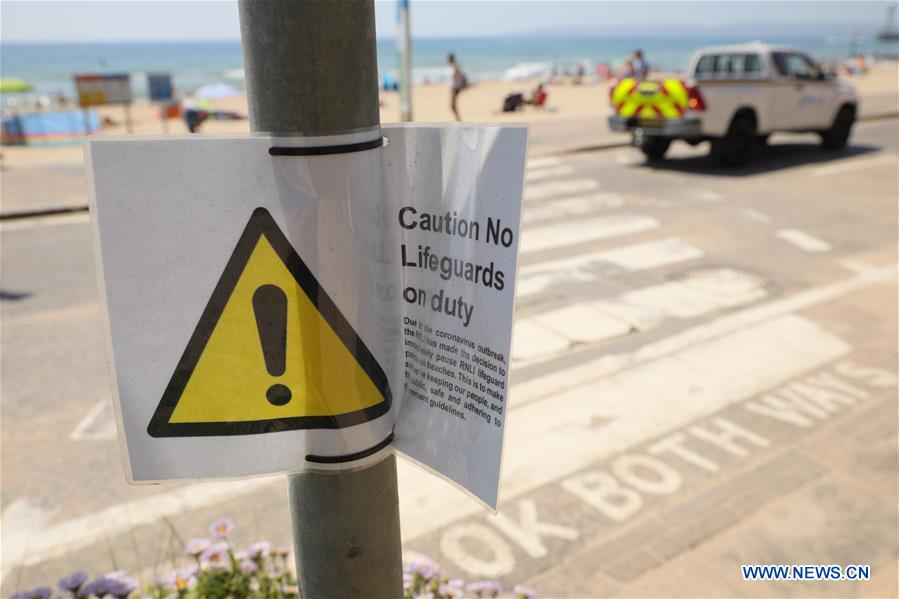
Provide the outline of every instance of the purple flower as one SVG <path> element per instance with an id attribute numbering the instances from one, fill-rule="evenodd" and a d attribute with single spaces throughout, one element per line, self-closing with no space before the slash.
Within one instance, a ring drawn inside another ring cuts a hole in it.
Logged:
<path id="1" fill-rule="evenodd" d="M 497 597 L 502 591 L 502 585 L 497 581 L 479 581 L 468 585 L 467 589 L 475 594 L 477 598 L 488 597 Z"/>
<path id="2" fill-rule="evenodd" d="M 438 587 L 438 594 L 449 599 L 453 599 L 460 598 L 464 595 L 464 591 L 460 588 L 454 585 L 448 584 L 443 584 Z"/>
<path id="3" fill-rule="evenodd" d="M 48 587 L 40 587 L 14 595 L 11 599 L 49 599 L 52 594 L 52 589 Z"/>
<path id="4" fill-rule="evenodd" d="M 255 574 L 258 570 L 257 564 L 253 561 L 249 559 L 245 559 L 240 562 L 240 568 L 241 572 L 247 575 L 251 575 Z"/>
<path id="5" fill-rule="evenodd" d="M 136 580 L 124 575 L 118 576 L 119 572 L 116 572 L 116 577 L 111 579 L 110 575 L 105 576 L 107 580 L 106 591 L 107 593 L 119 599 L 123 599 L 135 591 L 138 585 Z"/>
<path id="6" fill-rule="evenodd" d="M 111 581 L 105 577 L 101 577 L 88 583 L 81 588 L 80 593 L 81 596 L 87 596 L 94 595 L 98 597 L 103 597 L 108 594 L 107 587 Z"/>
<path id="7" fill-rule="evenodd" d="M 268 557 L 271 551 L 271 543 L 267 541 L 258 541 L 250 545 L 249 550 L 249 555 L 252 559 L 256 559 Z"/>
<path id="8" fill-rule="evenodd" d="M 230 564 L 230 558 L 227 551 L 229 547 L 227 543 L 216 543 L 208 548 L 200 557 L 201 569 L 205 571 L 212 569 L 228 568 Z"/>
<path id="9" fill-rule="evenodd" d="M 417 574 L 426 580 L 439 576 L 440 570 L 439 566 L 434 562 L 427 558 L 420 558 L 412 561 L 407 567 L 407 571 L 413 574 Z"/>
<path id="10" fill-rule="evenodd" d="M 225 538 L 233 531 L 235 526 L 234 521 L 230 518 L 226 517 L 215 520 L 211 523 L 209 529 L 210 534 L 214 537 L 221 538 Z"/>
<path id="11" fill-rule="evenodd" d="M 513 592 L 517 599 L 535 599 L 537 595 L 537 591 L 532 588 L 524 586 L 519 584 L 513 588 Z"/>
<path id="12" fill-rule="evenodd" d="M 83 571 L 77 571 L 59 580 L 58 583 L 59 588 L 77 595 L 78 590 L 84 585 L 88 578 L 88 574 Z"/>
<path id="13" fill-rule="evenodd" d="M 179 593 L 185 591 L 192 589 L 196 586 L 197 582 L 195 575 L 196 571 L 196 567 L 187 567 L 169 572 L 162 580 L 162 587 L 173 589 Z"/>
<path id="14" fill-rule="evenodd" d="M 277 547 L 272 549 L 271 552 L 274 556 L 286 557 L 289 556 L 290 548 L 281 546 L 283 547 Z"/>
<path id="15" fill-rule="evenodd" d="M 138 586 L 136 580 L 128 576 L 122 571 L 113 571 L 87 584 L 80 589 L 79 596 L 86 596 L 95 595 L 102 598 L 106 595 L 111 595 L 117 598 L 122 599 L 134 592 Z"/>
<path id="16" fill-rule="evenodd" d="M 195 557 L 200 555 L 209 548 L 212 543 L 209 539 L 203 538 L 195 538 L 188 541 L 185 545 L 185 554 Z"/>

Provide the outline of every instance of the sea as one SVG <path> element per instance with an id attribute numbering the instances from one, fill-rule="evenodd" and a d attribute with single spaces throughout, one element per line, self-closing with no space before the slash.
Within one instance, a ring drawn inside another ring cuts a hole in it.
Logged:
<path id="1" fill-rule="evenodd" d="M 167 72 L 172 74 L 175 87 L 180 91 L 187 92 L 207 83 L 225 82 L 241 90 L 244 78 L 241 43 L 234 41 L 61 43 L 0 43 L 0 73 L 4 77 L 21 77 L 32 85 L 36 94 L 73 96 L 75 91 L 72 76 L 78 73 L 130 72 L 134 96 L 145 97 L 147 72 Z M 752 41 L 732 38 L 623 38 L 519 37 L 426 39 L 413 40 L 413 81 L 445 82 L 450 74 L 445 61 L 448 52 L 454 53 L 471 81 L 501 78 L 512 66 L 525 64 L 524 70 L 552 69 L 559 73 L 572 72 L 582 64 L 590 74 L 599 63 L 618 64 L 637 48 L 641 48 L 654 67 L 668 71 L 685 70 L 693 51 L 702 46 Z M 763 41 L 787 44 L 803 49 L 822 61 L 843 62 L 854 52 L 873 55 L 896 54 L 896 44 L 838 36 L 808 36 L 789 39 L 772 39 Z M 377 45 L 380 80 L 396 78 L 398 61 L 395 39 L 379 39 Z"/>

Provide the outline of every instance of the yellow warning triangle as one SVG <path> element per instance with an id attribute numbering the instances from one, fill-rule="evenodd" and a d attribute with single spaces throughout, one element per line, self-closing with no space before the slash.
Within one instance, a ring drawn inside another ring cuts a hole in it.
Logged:
<path id="1" fill-rule="evenodd" d="M 242 435 L 311 428 L 333 429 L 360 424 L 388 413 L 392 396 L 384 371 L 290 244 L 266 209 L 256 208 L 232 254 L 147 428 L 149 435 L 156 437 Z"/>

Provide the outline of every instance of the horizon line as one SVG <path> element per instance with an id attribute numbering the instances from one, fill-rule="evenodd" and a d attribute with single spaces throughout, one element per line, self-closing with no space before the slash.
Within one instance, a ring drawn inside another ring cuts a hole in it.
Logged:
<path id="1" fill-rule="evenodd" d="M 612 33 L 604 31 L 591 35 L 587 32 L 581 32 L 573 35 L 562 32 L 539 32 L 501 33 L 489 35 L 471 35 L 437 36 L 425 35 L 413 36 L 413 40 L 441 40 L 519 38 L 524 37 L 541 38 L 566 37 L 570 39 L 592 39 L 598 37 L 604 37 L 608 39 L 619 39 L 639 35 L 645 39 L 662 40 L 671 40 L 695 37 L 698 32 L 692 29 L 688 34 L 680 35 L 663 34 L 659 32 L 645 33 Z M 94 44 L 189 43 L 242 43 L 241 37 L 229 37 L 225 38 L 177 38 L 115 39 L 19 39 L 8 40 L 0 38 L 0 45 L 23 44 Z M 853 36 L 858 35 L 875 35 L 876 31 L 855 31 L 842 34 L 831 32 L 815 32 L 806 30 L 789 34 L 799 37 L 815 37 L 819 36 L 830 37 L 837 35 Z M 733 36 L 738 34 L 732 31 L 718 31 L 714 29 L 708 29 L 704 32 L 710 35 Z M 376 41 L 396 41 L 396 35 L 376 36 Z M 760 35 L 764 32 L 754 32 L 750 29 L 748 33 L 741 33 L 738 35 Z M 771 32 L 772 35 L 785 35 L 786 31 Z"/>

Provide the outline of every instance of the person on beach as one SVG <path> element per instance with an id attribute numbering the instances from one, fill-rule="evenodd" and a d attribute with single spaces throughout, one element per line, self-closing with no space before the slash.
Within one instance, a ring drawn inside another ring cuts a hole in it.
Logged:
<path id="1" fill-rule="evenodd" d="M 188 95 L 182 105 L 182 114 L 186 125 L 190 133 L 197 133 L 201 124 L 209 117 L 208 113 L 200 109 L 192 95 Z"/>
<path id="2" fill-rule="evenodd" d="M 531 98 L 526 102 L 536 108 L 544 108 L 548 95 L 542 83 L 538 83 L 537 87 L 532 91 Z"/>
<path id="3" fill-rule="evenodd" d="M 449 53 L 447 59 L 448 64 L 452 67 L 453 71 L 451 79 L 451 104 L 450 106 L 456 120 L 461 121 L 457 106 L 457 98 L 461 91 L 469 86 L 466 76 L 459 66 L 453 53 Z"/>
<path id="4" fill-rule="evenodd" d="M 647 62 L 641 49 L 636 49 L 634 55 L 632 63 L 633 67 L 633 77 L 640 81 L 646 80 L 649 74 L 650 68 L 650 64 Z"/>

